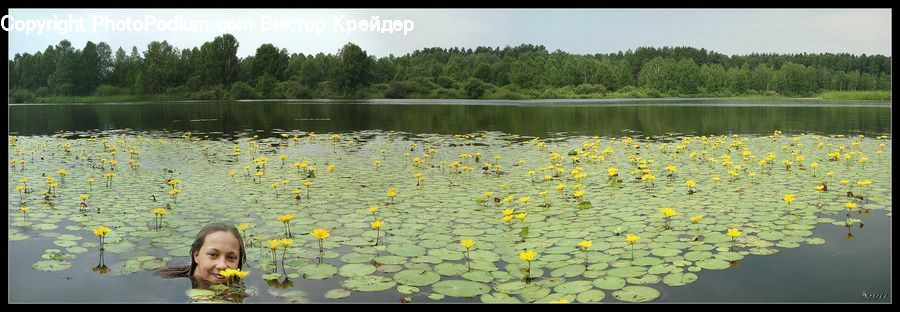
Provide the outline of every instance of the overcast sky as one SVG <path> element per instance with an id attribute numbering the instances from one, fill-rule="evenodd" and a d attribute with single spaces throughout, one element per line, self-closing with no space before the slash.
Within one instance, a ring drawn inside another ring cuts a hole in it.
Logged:
<path id="1" fill-rule="evenodd" d="M 259 10 L 255 9 L 175 10 L 55 10 L 9 9 L 11 18 L 3 25 L 10 28 L 8 58 L 18 53 L 34 53 L 67 38 L 77 50 L 83 48 L 87 41 L 106 42 L 115 50 L 121 46 L 129 53 L 133 45 L 143 52 L 150 41 L 165 40 L 179 49 L 197 47 L 223 33 L 232 33 L 240 43 L 238 56 L 243 57 L 254 54 L 256 48 L 265 43 L 271 43 L 292 53 L 336 53 L 344 43 L 353 42 L 374 56 L 401 55 L 426 47 L 441 47 L 514 46 L 524 43 L 545 45 L 549 51 L 560 50 L 578 54 L 619 52 L 643 46 L 692 46 L 730 55 L 755 53 L 838 53 L 891 55 L 891 9 L 769 10 L 701 9 L 602 9 L 590 10 L 549 9 L 357 10 Z M 348 21 L 371 20 L 374 15 L 381 20 L 408 20 L 413 27 L 405 34 L 401 32 L 350 31 Z M 50 20 L 73 26 L 45 29 L 40 35 L 35 28 L 28 34 L 23 26 Z M 283 31 L 263 30 L 265 20 L 276 21 L 294 27 Z M 158 21 L 149 30 L 115 29 L 114 25 L 134 27 L 149 19 Z M 160 30 L 158 25 L 182 26 L 174 30 Z M 220 28 L 243 23 L 244 29 Z M 83 30 L 75 29 L 76 25 L 83 25 Z"/>

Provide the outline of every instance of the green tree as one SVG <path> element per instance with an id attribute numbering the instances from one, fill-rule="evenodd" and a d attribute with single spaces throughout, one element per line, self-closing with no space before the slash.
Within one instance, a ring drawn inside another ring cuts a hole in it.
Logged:
<path id="1" fill-rule="evenodd" d="M 351 43 L 347 43 L 338 53 L 340 62 L 338 74 L 335 78 L 335 82 L 338 89 L 343 92 L 348 93 L 354 92 L 361 88 L 368 87 L 372 81 L 372 65 L 374 62 L 360 47 Z"/>

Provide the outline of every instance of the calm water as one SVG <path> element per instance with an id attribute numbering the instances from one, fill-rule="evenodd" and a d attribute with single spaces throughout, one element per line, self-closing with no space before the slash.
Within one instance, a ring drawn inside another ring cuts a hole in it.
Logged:
<path id="1" fill-rule="evenodd" d="M 286 130 L 313 131 L 320 133 L 366 130 L 387 130 L 414 133 L 460 134 L 485 131 L 544 137 L 575 135 L 618 136 L 636 134 L 647 136 L 670 134 L 769 134 L 776 128 L 786 133 L 861 134 L 872 136 L 891 133 L 891 107 L 882 105 L 823 105 L 803 103 L 765 103 L 756 107 L 743 102 L 727 102 L 704 100 L 680 100 L 661 104 L 657 101 L 634 101 L 626 103 L 573 101 L 554 103 L 550 101 L 513 102 L 509 101 L 414 101 L 405 100 L 337 103 L 269 101 L 59 105 L 9 105 L 9 133 L 23 136 L 49 134 L 58 132 L 126 129 L 136 131 L 172 130 L 191 131 L 197 136 L 270 136 Z M 847 228 L 820 223 L 813 232 L 827 242 L 823 245 L 784 249 L 771 256 L 748 256 L 740 261 L 739 267 L 725 270 L 702 270 L 696 282 L 680 288 L 657 284 L 663 294 L 654 302 L 891 302 L 891 263 L 892 219 L 879 209 L 866 218 L 865 228 L 852 228 L 855 239 L 846 241 Z M 8 274 L 10 302 L 188 302 L 185 292 L 190 286 L 188 280 L 162 280 L 145 271 L 125 276 L 100 275 L 91 271 L 98 259 L 89 252 L 74 259 L 72 268 L 61 273 L 33 271 L 30 267 L 46 248 L 58 248 L 50 238 L 39 238 L 28 246 L 10 242 Z M 292 287 L 307 290 L 313 301 L 318 301 L 322 292 L 338 287 L 334 280 L 308 281 L 296 279 Z M 376 302 L 398 302 L 404 295 L 394 291 L 373 293 L 357 292 L 341 301 Z M 273 288 L 260 279 L 253 279 L 250 284 L 258 293 L 247 302 L 267 302 L 278 301 L 266 290 Z M 887 299 L 864 299 L 862 292 L 887 295 Z M 106 254 L 106 264 L 119 262 L 119 255 Z M 413 302 L 432 302 L 423 295 L 412 295 Z M 442 302 L 481 302 L 447 297 Z M 186 256 L 171 263 L 188 263 Z M 608 290 L 606 301 L 615 301 Z"/>

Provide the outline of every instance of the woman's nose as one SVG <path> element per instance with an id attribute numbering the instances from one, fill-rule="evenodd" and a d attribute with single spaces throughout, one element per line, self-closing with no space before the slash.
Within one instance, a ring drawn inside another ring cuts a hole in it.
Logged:
<path id="1" fill-rule="evenodd" d="M 221 259 L 216 262 L 216 268 L 221 269 L 223 269 L 227 268 L 227 265 L 225 260 L 223 259 Z"/>

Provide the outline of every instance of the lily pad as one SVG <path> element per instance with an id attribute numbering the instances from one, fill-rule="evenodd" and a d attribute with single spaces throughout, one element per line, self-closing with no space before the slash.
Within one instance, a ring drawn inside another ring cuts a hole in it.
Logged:
<path id="1" fill-rule="evenodd" d="M 620 301 L 631 302 L 648 302 L 653 300 L 660 296 L 660 292 L 654 288 L 643 286 L 627 286 L 619 290 L 613 292 L 613 297 Z"/>
<path id="2" fill-rule="evenodd" d="M 473 297 L 488 293 L 491 289 L 488 285 L 481 283 L 465 280 L 448 280 L 444 281 L 440 281 L 432 285 L 432 289 L 437 293 L 453 297 Z"/>
<path id="3" fill-rule="evenodd" d="M 440 280 L 440 274 L 430 271 L 414 269 L 409 270 L 404 270 L 395 274 L 393 277 L 396 282 L 404 285 L 417 286 L 425 286 L 430 285 Z"/>
<path id="4" fill-rule="evenodd" d="M 381 291 L 393 288 L 397 284 L 393 279 L 380 276 L 369 275 L 365 276 L 361 276 L 350 278 L 341 282 L 342 287 L 352 290 L 370 292 Z"/>

